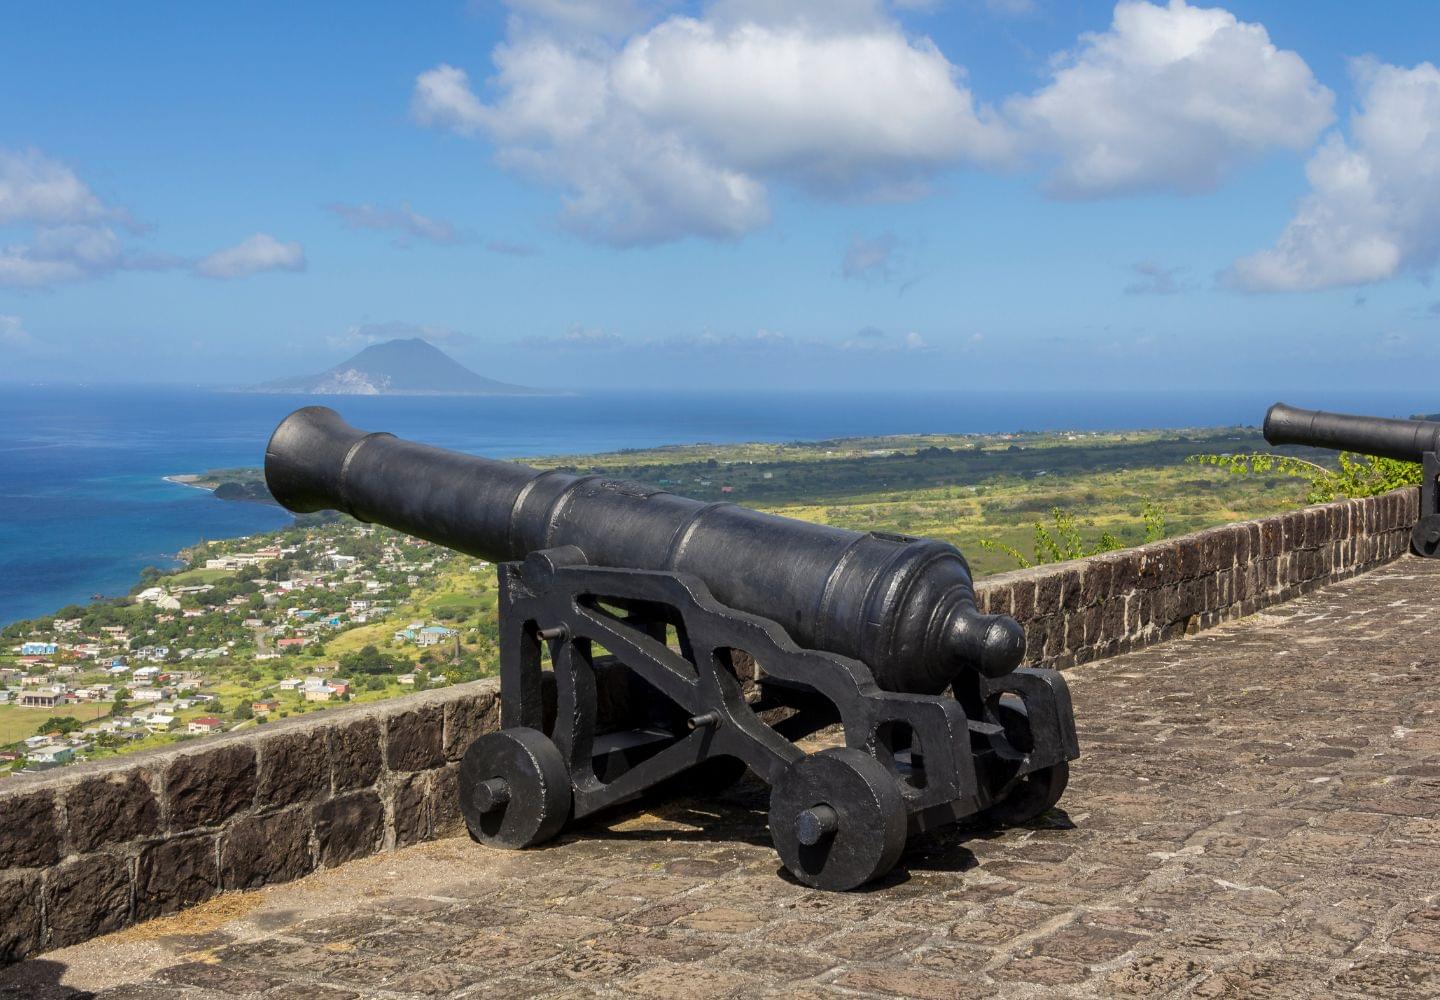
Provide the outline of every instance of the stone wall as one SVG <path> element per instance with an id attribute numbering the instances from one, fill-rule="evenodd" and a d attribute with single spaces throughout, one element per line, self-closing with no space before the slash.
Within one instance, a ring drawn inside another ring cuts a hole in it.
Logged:
<path id="1" fill-rule="evenodd" d="M 457 801 L 458 761 L 471 740 L 499 725 L 498 681 L 487 680 L 365 706 L 330 710 L 242 729 L 234 733 L 0 782 L 0 964 L 74 943 L 201 902 L 221 892 L 292 880 L 317 869 L 461 830 Z"/>
<path id="2" fill-rule="evenodd" d="M 498 684 L 489 680 L 364 706 L 323 711 L 149 752 L 0 781 L 0 963 L 74 943 L 204 901 L 220 892 L 286 881 L 362 856 L 457 832 L 463 827 L 456 806 L 458 761 L 472 739 L 499 726 Z M 1204 531 L 1130 550 L 988 578 L 978 589 L 983 608 L 1015 615 L 1026 627 L 1031 662 L 1061 667 L 1116 654 L 1240 617 L 1403 555 L 1419 505 L 1413 488 L 1370 499 L 1336 503 Z"/>
<path id="3" fill-rule="evenodd" d="M 989 612 L 1011 614 L 1026 627 L 1027 663 L 1060 668 L 1118 654 L 1236 619 L 1395 559 L 1409 551 L 1411 530 L 1419 511 L 1419 490 L 1409 487 L 1372 498 L 1340 501 L 1219 527 L 1118 552 L 989 577 L 976 588 L 980 606 Z"/>

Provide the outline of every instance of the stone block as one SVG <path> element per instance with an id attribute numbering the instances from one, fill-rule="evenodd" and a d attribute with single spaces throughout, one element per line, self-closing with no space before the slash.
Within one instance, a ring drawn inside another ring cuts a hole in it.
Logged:
<path id="1" fill-rule="evenodd" d="M 1016 581 L 1011 584 L 1011 609 L 1010 614 L 1023 624 L 1033 618 L 1037 616 L 1035 597 L 1035 582 L 1029 579 Z"/>
<path id="2" fill-rule="evenodd" d="M 477 691 L 473 697 L 452 701 L 444 706 L 443 742 L 445 759 L 449 761 L 459 761 L 472 742 L 485 733 L 496 731 L 500 728 L 500 703 L 496 691 L 492 690 Z"/>
<path id="3" fill-rule="evenodd" d="M 71 850 L 79 853 L 89 853 L 101 847 L 153 836 L 159 832 L 160 810 L 148 772 L 138 770 L 120 774 L 89 778 L 71 786 L 64 796 Z"/>
<path id="4" fill-rule="evenodd" d="M 1112 598 L 1099 605 L 1099 637 L 1102 642 L 1113 642 L 1124 637 L 1126 628 L 1125 615 L 1125 598 Z"/>
<path id="5" fill-rule="evenodd" d="M 1045 657 L 1053 659 L 1065 652 L 1066 623 L 1063 615 L 1057 614 L 1047 619 L 1046 634 L 1044 646 Z"/>
<path id="6" fill-rule="evenodd" d="M 1168 585 L 1178 578 L 1178 559 L 1177 546 L 1171 543 L 1158 543 L 1143 550 L 1142 559 L 1139 568 L 1139 586 L 1146 590 L 1154 590 Z"/>
<path id="7" fill-rule="evenodd" d="M 216 836 L 209 834 L 192 834 L 149 844 L 140 851 L 137 861 L 135 893 L 135 912 L 138 921 L 172 913 L 211 898 L 219 891 L 219 874 L 216 853 Z"/>
<path id="8" fill-rule="evenodd" d="M 246 889 L 297 879 L 313 870 L 314 864 L 310 843 L 310 829 L 303 806 L 278 812 L 245 817 L 232 824 L 222 836 L 219 849 L 221 886 L 225 889 Z"/>
<path id="9" fill-rule="evenodd" d="M 1060 608 L 1067 612 L 1074 610 L 1080 604 L 1082 589 L 1082 575 L 1080 570 L 1075 568 L 1059 570 L 1061 588 L 1060 595 Z"/>
<path id="10" fill-rule="evenodd" d="M 1180 580 L 1192 580 L 1202 572 L 1202 554 L 1204 542 L 1202 535 L 1192 538 L 1183 539 L 1176 544 L 1177 556 L 1177 572 Z"/>
<path id="11" fill-rule="evenodd" d="M 392 787 L 389 797 L 391 821 L 390 826 L 393 833 L 393 846 L 397 848 L 411 845 L 428 839 L 431 834 L 431 814 L 429 797 L 426 793 L 431 777 L 426 774 L 415 773 L 399 777 Z"/>
<path id="12" fill-rule="evenodd" d="M 41 876 L 31 873 L 7 873 L 0 876 L 0 965 L 20 960 L 40 950 L 43 940 L 40 894 Z"/>
<path id="13" fill-rule="evenodd" d="M 1035 581 L 1035 613 L 1037 617 L 1048 617 L 1057 613 L 1062 609 L 1061 599 L 1063 586 L 1061 574 L 1048 572 Z"/>
<path id="14" fill-rule="evenodd" d="M 977 609 L 984 614 L 1010 614 L 1011 586 L 1005 583 L 991 583 L 976 585 Z"/>
<path id="15" fill-rule="evenodd" d="M 386 738 L 386 767 L 393 771 L 419 771 L 441 766 L 445 761 L 442 744 L 443 730 L 443 715 L 440 705 L 430 705 L 391 715 L 385 718 Z"/>
<path id="16" fill-rule="evenodd" d="M 309 801 L 328 796 L 332 787 L 327 735 L 323 728 L 272 735 L 261 743 L 258 765 L 257 807 L 261 808 L 276 807 Z"/>
<path id="17" fill-rule="evenodd" d="M 384 829 L 385 811 L 379 795 L 370 789 L 340 796 L 312 807 L 312 823 L 316 838 L 320 862 L 328 868 L 352 859 L 373 854 L 379 849 Z"/>
<path id="18" fill-rule="evenodd" d="M 375 783 L 381 771 L 380 730 L 379 724 L 375 719 L 368 718 L 331 729 L 330 736 L 333 786 L 336 793 L 370 786 Z"/>
<path id="19" fill-rule="evenodd" d="M 1113 573 L 1113 561 L 1103 558 L 1097 558 L 1086 561 L 1081 576 L 1080 601 L 1083 606 L 1095 606 L 1110 596 L 1110 590 Z"/>
<path id="20" fill-rule="evenodd" d="M 228 744 L 197 752 L 182 753 L 170 762 L 164 773 L 163 785 L 168 830 L 176 832 L 220 824 L 240 810 L 248 808 L 254 803 L 256 788 L 255 750 L 248 744 Z"/>
<path id="21" fill-rule="evenodd" d="M 104 853 L 87 855 L 66 862 L 46 872 L 44 893 L 49 937 L 46 948 L 61 948 L 121 929 L 129 924 L 131 911 L 131 887 L 127 866 L 123 859 Z"/>
<path id="22" fill-rule="evenodd" d="M 1278 515 L 1263 519 L 1260 524 L 1261 536 L 1261 555 L 1263 559 L 1272 560 L 1279 555 L 1283 547 L 1283 516 Z"/>
<path id="23" fill-rule="evenodd" d="M 1110 557 L 1111 577 L 1109 588 L 1112 596 L 1126 595 L 1137 587 L 1141 555 L 1134 551 L 1124 551 Z"/>
<path id="24" fill-rule="evenodd" d="M 61 831 L 54 793 L 47 788 L 30 792 L 0 796 L 0 869 L 38 867 L 52 864 L 60 858 Z"/>
<path id="25" fill-rule="evenodd" d="M 450 764 L 431 773 L 428 793 L 431 799 L 431 811 L 434 837 L 451 836 L 463 830 L 463 820 L 459 807 L 459 764 Z"/>
<path id="26" fill-rule="evenodd" d="M 1033 618 L 1023 623 L 1026 639 L 1026 650 L 1025 663 L 1034 664 L 1040 662 L 1044 657 L 1044 647 L 1048 624 L 1048 619 Z"/>

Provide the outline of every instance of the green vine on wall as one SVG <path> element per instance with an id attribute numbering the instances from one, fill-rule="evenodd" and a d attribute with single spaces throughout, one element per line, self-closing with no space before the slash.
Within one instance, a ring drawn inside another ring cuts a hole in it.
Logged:
<path id="1" fill-rule="evenodd" d="M 1067 561 L 1126 548 L 1128 543 L 1106 530 L 1093 544 L 1087 545 L 1082 538 L 1080 524 L 1074 515 L 1057 506 L 1050 510 L 1051 525 L 1038 521 L 1034 523 L 1033 557 L 1027 557 L 1016 547 L 991 538 L 980 538 L 977 543 L 985 550 L 1001 552 L 1013 558 L 1021 569 L 1043 564 Z M 1166 524 L 1163 512 L 1158 504 L 1146 499 L 1142 507 L 1142 516 L 1145 526 L 1145 543 L 1165 538 Z"/>
<path id="2" fill-rule="evenodd" d="M 1323 503 L 1343 498 L 1359 498 L 1379 495 L 1401 487 L 1419 485 L 1423 478 L 1421 464 L 1342 452 L 1338 456 L 1338 468 L 1334 469 L 1297 457 L 1270 453 L 1200 454 L 1189 456 L 1187 462 L 1217 467 L 1236 475 L 1284 475 L 1308 480 L 1308 489 L 1305 499 L 1307 503 Z"/>

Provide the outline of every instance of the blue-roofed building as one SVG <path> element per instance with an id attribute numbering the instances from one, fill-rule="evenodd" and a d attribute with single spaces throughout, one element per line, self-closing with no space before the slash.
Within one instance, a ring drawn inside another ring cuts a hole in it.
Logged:
<path id="1" fill-rule="evenodd" d="M 24 643 L 21 648 L 21 655 L 30 656 L 47 656 L 54 655 L 57 651 L 57 645 L 53 643 L 37 642 L 33 641 Z"/>

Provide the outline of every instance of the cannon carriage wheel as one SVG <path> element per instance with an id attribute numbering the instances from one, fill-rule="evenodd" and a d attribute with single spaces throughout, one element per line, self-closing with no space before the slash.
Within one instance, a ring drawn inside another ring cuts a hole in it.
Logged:
<path id="1" fill-rule="evenodd" d="M 1008 826 L 1025 824 L 1039 817 L 1058 804 L 1069 782 L 1069 762 L 1063 762 L 1028 773 L 1019 778 L 1003 798 L 976 815 L 976 822 L 985 825 Z"/>
<path id="2" fill-rule="evenodd" d="M 801 882 L 815 888 L 836 891 L 852 890 L 887 873 L 898 861 L 906 845 L 908 821 L 906 805 L 893 774 L 871 755 L 853 748 L 831 748 L 800 758 L 782 772 L 771 793 L 769 820 L 772 841 L 785 867 Z"/>
<path id="3" fill-rule="evenodd" d="M 472 838 L 490 847 L 517 849 L 538 845 L 557 836 L 569 817 L 572 800 L 571 777 L 558 747 L 544 734 L 532 728 L 518 727 L 483 735 L 471 743 L 462 760 L 459 779 L 460 808 Z"/>

